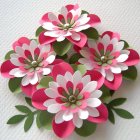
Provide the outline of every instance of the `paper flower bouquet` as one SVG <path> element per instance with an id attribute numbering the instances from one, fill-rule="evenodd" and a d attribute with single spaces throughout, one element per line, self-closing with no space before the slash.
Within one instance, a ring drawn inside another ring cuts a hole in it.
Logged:
<path id="1" fill-rule="evenodd" d="M 26 37 L 22 37 L 13 43 L 12 50 L 7 53 L 5 57 L 5 60 L 1 66 L 1 75 L 4 77 L 9 78 L 9 88 L 14 94 L 23 93 L 28 106 L 20 105 L 15 106 L 21 113 L 10 118 L 7 123 L 10 124 L 16 124 L 24 120 L 25 120 L 24 128 L 25 132 L 29 130 L 35 118 L 36 118 L 36 123 L 38 128 L 52 129 L 57 136 L 61 138 L 69 137 L 74 131 L 81 136 L 88 136 L 95 132 L 96 126 L 109 120 L 113 123 L 115 123 L 114 113 L 123 118 L 132 119 L 133 115 L 127 111 L 118 107 L 126 101 L 126 98 L 111 99 L 121 85 L 124 77 L 130 80 L 135 80 L 137 76 L 137 71 L 135 66 L 140 60 L 139 55 L 136 51 L 130 48 L 128 43 L 120 38 L 119 33 L 108 31 L 105 32 L 100 35 L 95 28 L 97 24 L 100 24 L 101 20 L 97 15 L 89 13 L 83 10 L 77 5 L 67 5 L 61 8 L 60 14 L 56 15 L 50 12 L 43 15 L 40 21 L 40 26 L 36 32 L 36 39 L 30 39 Z"/>

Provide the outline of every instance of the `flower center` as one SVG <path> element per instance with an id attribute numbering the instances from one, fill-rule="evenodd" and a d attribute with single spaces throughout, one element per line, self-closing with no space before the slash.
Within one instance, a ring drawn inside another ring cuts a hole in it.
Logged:
<path id="1" fill-rule="evenodd" d="M 70 95 L 72 96 L 69 96 L 69 102 L 74 103 L 76 102 L 76 97 L 74 95 Z"/>
<path id="2" fill-rule="evenodd" d="M 33 68 L 39 67 L 38 66 L 38 62 L 36 61 L 32 61 L 31 64 Z"/>
<path id="3" fill-rule="evenodd" d="M 101 59 L 102 63 L 106 63 L 108 60 L 107 56 L 101 56 Z"/>

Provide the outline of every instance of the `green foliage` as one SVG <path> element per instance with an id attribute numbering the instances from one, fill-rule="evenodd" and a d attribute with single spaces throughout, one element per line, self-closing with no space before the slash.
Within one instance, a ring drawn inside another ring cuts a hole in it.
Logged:
<path id="1" fill-rule="evenodd" d="M 39 27 L 38 27 L 36 31 L 35 36 L 38 37 L 41 32 L 45 31 L 45 29 L 41 26 Z"/>
<path id="2" fill-rule="evenodd" d="M 10 59 L 10 55 L 14 53 L 14 50 L 12 50 L 8 52 L 5 56 L 5 60 L 9 60 Z"/>
<path id="3" fill-rule="evenodd" d="M 83 122 L 83 124 L 81 128 L 77 128 L 76 127 L 75 132 L 81 136 L 85 137 L 90 135 L 94 133 L 96 129 L 97 125 L 97 124 L 92 123 L 86 120 Z"/>
<path id="4" fill-rule="evenodd" d="M 80 71 L 83 76 L 86 72 L 86 69 L 84 65 L 80 64 L 81 65 L 73 64 L 71 65 L 74 70 L 74 71 L 78 71 L 76 70 Z"/>
<path id="5" fill-rule="evenodd" d="M 22 121 L 26 116 L 24 115 L 16 115 L 12 117 L 7 121 L 7 124 L 12 124 L 10 125 L 15 124 L 16 124 Z"/>
<path id="6" fill-rule="evenodd" d="M 78 63 L 78 61 L 82 56 L 78 53 L 73 54 L 70 58 L 69 61 L 70 64 L 75 64 L 77 61 Z"/>
<path id="7" fill-rule="evenodd" d="M 88 14 L 90 13 L 84 10 L 83 9 L 81 14 Z"/>
<path id="8" fill-rule="evenodd" d="M 125 98 L 118 98 L 113 100 L 108 104 L 111 106 L 118 106 L 123 104 L 127 99 Z"/>
<path id="9" fill-rule="evenodd" d="M 31 98 L 25 97 L 25 100 L 28 105 L 32 107 L 33 107 L 31 102 Z"/>
<path id="10" fill-rule="evenodd" d="M 31 110 L 27 107 L 23 105 L 19 105 L 15 106 L 17 110 L 21 111 L 20 112 L 28 114 L 31 113 Z"/>
<path id="11" fill-rule="evenodd" d="M 17 94 L 22 92 L 20 86 L 21 86 L 21 82 L 22 78 L 14 78 L 10 79 L 8 84 L 10 91 Z"/>
<path id="12" fill-rule="evenodd" d="M 124 48 L 122 49 L 128 49 L 129 48 L 129 44 L 124 40 L 119 40 L 124 42 Z"/>

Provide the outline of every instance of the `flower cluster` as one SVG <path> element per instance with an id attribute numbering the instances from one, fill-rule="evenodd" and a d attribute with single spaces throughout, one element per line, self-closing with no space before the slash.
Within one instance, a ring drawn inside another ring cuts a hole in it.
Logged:
<path id="1" fill-rule="evenodd" d="M 13 49 L 6 54 L 5 60 L 1 66 L 0 70 L 3 77 L 10 78 L 9 83 L 9 87 L 12 92 L 18 93 L 22 92 L 28 97 L 25 97 L 27 102 L 31 101 L 31 106 L 35 108 L 36 112 L 33 112 L 25 106 L 17 106 L 16 108 L 20 111 L 27 114 L 22 118 L 28 117 L 32 121 L 35 114 L 37 113 L 37 124 L 39 128 L 45 126 L 51 125 L 54 132 L 57 136 L 63 138 L 67 137 L 75 131 L 78 134 L 82 136 L 87 136 L 94 132 L 97 124 L 106 122 L 108 119 L 114 124 L 113 110 L 118 114 L 123 117 L 123 111 L 128 118 L 134 118 L 128 111 L 122 110 L 120 114 L 116 112 L 120 109 L 114 109 L 114 107 L 122 103 L 127 99 L 123 98 L 112 100 L 112 97 L 114 93 L 122 84 L 123 77 L 133 80 L 136 78 L 136 73 L 137 71 L 134 65 L 138 64 L 140 58 L 138 53 L 134 50 L 129 48 L 129 44 L 125 41 L 120 39 L 120 35 L 116 32 L 106 31 L 101 36 L 95 28 L 101 21 L 97 15 L 88 13 L 88 12 L 81 10 L 78 4 L 74 5 L 67 5 L 61 8 L 60 14 L 56 15 L 50 12 L 43 15 L 40 21 L 40 26 L 36 32 L 37 39 L 29 39 L 25 37 L 22 37 L 12 44 Z M 19 122 L 20 119 L 13 116 L 8 122 L 8 124 L 13 124 Z M 25 132 L 31 127 L 25 122 Z M 91 131 L 87 130 L 91 128 Z"/>

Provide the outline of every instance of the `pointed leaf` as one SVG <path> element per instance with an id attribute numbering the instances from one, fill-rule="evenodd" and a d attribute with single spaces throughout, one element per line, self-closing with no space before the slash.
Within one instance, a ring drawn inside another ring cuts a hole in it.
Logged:
<path id="1" fill-rule="evenodd" d="M 36 120 L 36 124 L 38 128 L 41 128 L 42 125 L 41 125 L 39 117 L 40 117 L 40 115 L 41 111 L 38 111 L 37 113 Z"/>
<path id="2" fill-rule="evenodd" d="M 8 52 L 5 56 L 5 60 L 9 60 L 10 59 L 10 55 L 16 52 L 13 51 L 15 50 L 12 50 Z"/>
<path id="3" fill-rule="evenodd" d="M 14 78 L 10 79 L 8 84 L 9 86 L 10 91 L 17 94 L 17 93 L 21 93 L 22 92 L 20 87 L 21 85 L 21 80 L 23 79 L 19 78 Z"/>
<path id="4" fill-rule="evenodd" d="M 41 80 L 37 86 L 37 89 L 44 88 L 48 88 L 49 86 L 49 82 L 53 81 L 53 77 L 49 76 L 44 76 Z"/>
<path id="5" fill-rule="evenodd" d="M 41 26 L 39 27 L 37 28 L 39 29 L 37 29 L 35 34 L 37 38 L 41 32 L 45 31 L 45 29 Z"/>
<path id="6" fill-rule="evenodd" d="M 83 9 L 81 14 L 90 14 L 86 11 L 84 10 Z"/>
<path id="7" fill-rule="evenodd" d="M 77 64 L 73 64 L 71 65 L 74 70 L 74 71 L 78 71 L 77 70 L 81 72 L 81 73 L 83 76 L 86 72 L 86 67 L 83 65 L 82 64 L 78 65 Z"/>
<path id="8" fill-rule="evenodd" d="M 53 48 L 57 55 L 62 56 L 66 54 L 70 49 L 72 47 L 72 43 L 70 43 L 66 38 L 64 41 L 60 42 L 54 42 L 53 44 Z"/>
<path id="9" fill-rule="evenodd" d="M 76 53 L 72 55 L 69 61 L 71 65 L 72 64 L 77 63 L 80 58 L 83 57 L 78 53 Z"/>
<path id="10" fill-rule="evenodd" d="M 111 123 L 115 124 L 115 119 L 113 111 L 109 108 L 108 107 L 108 111 L 109 115 L 108 118 Z"/>
<path id="11" fill-rule="evenodd" d="M 90 135 L 94 133 L 96 129 L 96 127 L 97 125 L 86 120 L 83 122 L 83 124 L 81 128 L 77 128 L 76 127 L 75 132 L 81 136 L 85 137 Z"/>
<path id="12" fill-rule="evenodd" d="M 111 106 L 118 106 L 123 104 L 127 99 L 125 98 L 118 98 L 113 100 L 108 104 Z"/>
<path id="13" fill-rule="evenodd" d="M 129 48 L 129 44 L 124 40 L 119 40 L 124 42 L 124 48 L 122 49 L 126 49 Z"/>
<path id="14" fill-rule="evenodd" d="M 24 131 L 27 132 L 29 130 L 33 123 L 34 119 L 34 114 L 32 113 L 30 114 L 29 114 L 24 124 Z"/>
<path id="15" fill-rule="evenodd" d="M 99 38 L 99 34 L 97 30 L 94 28 L 90 28 L 82 31 L 85 35 L 86 33 L 86 35 L 88 38 L 97 40 Z"/>
<path id="16" fill-rule="evenodd" d="M 135 66 L 130 66 L 128 69 L 128 70 L 122 72 L 124 78 L 128 79 L 129 80 L 135 80 L 137 77 L 137 70 Z"/>
<path id="17" fill-rule="evenodd" d="M 113 109 L 116 113 L 117 114 L 121 117 L 127 119 L 133 119 L 134 117 L 131 113 L 126 110 L 118 108 L 113 108 Z"/>
<path id="18" fill-rule="evenodd" d="M 31 98 L 25 97 L 25 100 L 28 105 L 32 107 L 34 107 L 32 105 Z"/>
<path id="19" fill-rule="evenodd" d="M 12 117 L 7 121 L 7 124 L 16 124 L 22 121 L 26 116 L 24 115 L 16 115 Z"/>
<path id="20" fill-rule="evenodd" d="M 28 113 L 27 114 L 32 112 L 29 108 L 23 105 L 19 105 L 15 106 L 17 110 L 18 110 L 24 113 Z"/>

